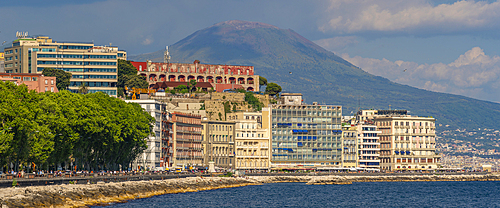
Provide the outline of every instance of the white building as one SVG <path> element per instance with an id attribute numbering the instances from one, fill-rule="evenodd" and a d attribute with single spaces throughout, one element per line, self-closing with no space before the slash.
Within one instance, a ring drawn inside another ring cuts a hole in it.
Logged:
<path id="1" fill-rule="evenodd" d="M 380 143 L 378 135 L 382 132 L 377 130 L 377 126 L 373 124 L 366 124 L 363 122 L 357 123 L 358 141 L 358 146 L 359 166 L 360 168 L 373 169 L 380 169 L 380 161 L 379 157 L 380 153 Z"/>
<path id="2" fill-rule="evenodd" d="M 154 134 L 146 138 L 147 142 L 147 149 L 142 152 L 131 165 L 133 170 L 141 168 L 141 169 L 158 170 L 163 170 L 164 168 L 161 164 L 162 152 L 161 129 L 161 110 L 158 106 L 160 105 L 154 100 L 125 100 L 125 102 L 138 104 L 155 118 L 155 122 L 153 130 Z"/>

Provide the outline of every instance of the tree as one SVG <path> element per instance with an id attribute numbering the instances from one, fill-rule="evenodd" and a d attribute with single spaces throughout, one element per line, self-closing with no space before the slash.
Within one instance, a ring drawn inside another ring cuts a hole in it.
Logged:
<path id="1" fill-rule="evenodd" d="M 42 74 L 45 76 L 56 77 L 56 87 L 57 87 L 59 91 L 67 89 L 67 88 L 70 84 L 70 80 L 72 76 L 72 74 L 63 70 L 50 68 L 44 68 Z"/>
<path id="2" fill-rule="evenodd" d="M 266 86 L 265 93 L 273 96 L 274 96 L 280 93 L 282 90 L 281 86 L 277 85 L 279 84 L 274 83 L 270 83 Z"/>
<path id="3" fill-rule="evenodd" d="M 85 82 L 82 82 L 82 84 L 78 90 L 78 93 L 85 94 L 87 94 L 89 90 L 88 87 L 89 86 L 86 86 Z"/>
<path id="4" fill-rule="evenodd" d="M 125 86 L 129 88 L 133 88 L 132 87 L 145 89 L 148 88 L 149 85 L 145 78 L 139 75 L 123 75 L 127 77 L 126 78 Z"/>
<path id="5" fill-rule="evenodd" d="M 194 91 L 196 91 L 196 87 L 195 87 L 197 83 L 195 79 L 191 79 L 189 82 L 189 88 L 191 92 Z"/>
<path id="6" fill-rule="evenodd" d="M 132 79 L 138 80 L 136 77 L 140 77 L 140 75 L 137 75 L 137 69 L 132 65 L 130 61 L 126 60 L 122 60 L 120 59 L 118 60 L 117 71 L 117 77 L 118 75 L 117 86 L 118 90 L 117 94 L 118 96 L 122 96 L 125 92 L 124 88 L 126 85 L 127 81 L 131 80 Z M 140 81 L 136 82 L 133 82 L 140 85 L 142 85 Z M 145 81 L 144 79 L 144 83 L 147 83 L 146 79 Z M 146 87 L 144 88 L 146 88 L 150 85 L 146 85 Z M 128 86 L 126 87 L 130 87 L 132 86 Z"/>
<path id="7" fill-rule="evenodd" d="M 259 76 L 259 85 L 262 86 L 267 85 L 268 81 L 267 83 L 267 79 L 261 76 Z"/>

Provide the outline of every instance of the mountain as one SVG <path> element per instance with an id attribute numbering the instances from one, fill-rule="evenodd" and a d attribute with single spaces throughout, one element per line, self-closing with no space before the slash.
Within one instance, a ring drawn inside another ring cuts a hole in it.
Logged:
<path id="1" fill-rule="evenodd" d="M 268 24 L 233 20 L 219 23 L 207 28 L 198 31 L 179 41 L 170 47 L 173 62 L 191 63 L 195 60 L 199 60 L 203 63 L 246 65 L 253 65 L 257 74 L 267 78 L 269 82 L 274 82 L 282 86 L 285 92 L 298 92 L 303 93 L 306 103 L 311 103 L 315 101 L 324 104 L 335 104 L 344 106 L 344 115 L 349 115 L 360 107 L 362 109 L 409 109 L 412 115 L 436 117 L 439 124 L 450 125 L 449 128 L 498 128 L 497 123 L 500 117 L 500 104 L 470 98 L 462 96 L 433 92 L 395 83 L 385 78 L 370 74 L 308 40 L 290 29 L 282 29 Z M 156 52 L 128 57 L 132 60 L 141 61 L 148 60 L 163 61 L 163 50 Z"/>

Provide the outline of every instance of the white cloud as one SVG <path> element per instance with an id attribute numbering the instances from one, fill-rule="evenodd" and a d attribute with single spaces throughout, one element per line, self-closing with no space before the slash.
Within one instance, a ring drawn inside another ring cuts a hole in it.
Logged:
<path id="1" fill-rule="evenodd" d="M 364 58 L 357 56 L 351 57 L 347 54 L 342 54 L 341 57 L 368 72 L 372 74 L 387 78 L 395 82 L 433 91 L 457 94 L 489 101 L 500 102 L 500 56 L 487 56 L 482 49 L 478 47 L 474 47 L 462 55 L 453 62 L 448 64 L 441 63 L 431 64 L 419 64 L 412 62 L 407 62 L 398 60 L 393 62 L 386 59 L 381 59 Z"/>
<path id="2" fill-rule="evenodd" d="M 482 1 L 459 1 L 452 4 L 442 4 L 434 6 L 423 0 L 411 1 L 406 1 L 362 0 L 356 1 L 332 0 L 329 8 L 327 9 L 328 17 L 319 28 L 322 32 L 334 32 L 344 34 L 351 34 L 370 31 L 385 32 L 396 32 L 412 34 L 417 34 L 422 30 L 431 30 L 436 33 L 451 33 L 468 31 L 472 29 L 483 29 L 494 28 L 498 29 L 500 25 L 497 20 L 500 16 L 500 2 L 496 2 L 490 3 Z"/>
<path id="3" fill-rule="evenodd" d="M 154 42 L 153 41 L 153 40 L 150 36 L 149 38 L 145 38 L 142 42 L 143 45 L 149 45 Z"/>

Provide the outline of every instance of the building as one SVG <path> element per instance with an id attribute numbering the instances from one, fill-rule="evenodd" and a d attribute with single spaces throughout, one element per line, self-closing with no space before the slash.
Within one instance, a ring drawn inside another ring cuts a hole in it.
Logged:
<path id="1" fill-rule="evenodd" d="M 281 101 L 280 99 L 280 104 L 289 105 L 301 105 L 303 101 L 302 98 L 302 94 L 300 93 L 281 93 L 280 95 Z"/>
<path id="2" fill-rule="evenodd" d="M 147 61 L 148 62 L 131 62 L 137 69 L 139 75 L 146 77 L 151 87 L 152 87 L 158 82 L 188 82 L 191 80 L 195 80 L 198 82 L 206 82 L 210 83 L 215 91 L 221 92 L 225 89 L 237 88 L 241 87 L 248 91 L 259 91 L 259 76 L 254 74 L 254 66 L 222 65 L 201 64 L 195 61 L 193 64 L 181 63 L 163 63 Z"/>
<path id="3" fill-rule="evenodd" d="M 159 116 L 159 112 L 161 112 L 157 108 L 159 104 L 154 100 L 125 100 L 125 102 L 130 103 L 135 103 L 139 104 L 142 108 L 155 118 L 155 123 L 153 129 L 154 134 L 150 135 L 146 138 L 147 144 L 147 149 L 142 152 L 138 157 L 132 164 L 132 169 L 137 170 L 141 169 L 158 170 L 164 170 L 162 163 L 163 160 L 162 149 L 163 146 L 160 134 L 161 130 L 161 116 Z"/>
<path id="4" fill-rule="evenodd" d="M 342 107 L 330 105 L 289 105 L 275 104 L 263 109 L 263 127 L 271 129 L 271 168 L 284 167 L 311 166 L 333 166 L 340 167 L 342 162 L 342 136 L 341 123 Z"/>
<path id="5" fill-rule="evenodd" d="M 342 149 L 342 167 L 347 168 L 354 168 L 358 167 L 358 148 L 357 129 L 349 124 L 344 124 L 342 127 Z"/>
<path id="6" fill-rule="evenodd" d="M 381 169 L 390 171 L 415 170 L 422 170 L 435 169 L 439 167 L 440 159 L 440 155 L 436 153 L 435 119 L 431 117 L 421 117 L 409 115 L 406 110 L 372 110 L 372 114 L 367 114 L 360 111 L 358 115 L 363 116 L 365 120 L 373 119 L 373 121 L 381 133 L 378 133 L 380 144 L 380 157 L 379 155 Z"/>
<path id="7" fill-rule="evenodd" d="M 193 114 L 176 112 L 170 112 L 165 109 L 162 112 L 162 127 L 165 146 L 163 147 L 164 153 L 164 161 L 166 167 L 181 167 L 183 168 L 194 167 L 203 165 L 202 136 L 202 131 L 201 116 Z"/>
<path id="8" fill-rule="evenodd" d="M 0 73 L 4 73 L 5 72 L 4 65 L 4 53 L 2 52 L 0 52 Z"/>
<path id="9" fill-rule="evenodd" d="M 380 143 L 378 134 L 383 133 L 378 130 L 376 125 L 362 122 L 359 122 L 356 127 L 358 136 L 358 156 L 359 158 L 358 167 L 368 169 L 380 169 L 380 161 L 379 157 L 380 153 Z"/>
<path id="10" fill-rule="evenodd" d="M 227 169 L 226 170 L 235 168 L 234 150 L 235 150 L 235 122 L 227 121 L 210 121 L 204 118 L 206 120 L 202 120 L 203 130 L 203 154 L 204 158 L 203 166 L 208 168 L 209 164 L 208 162 L 213 161 L 216 167 Z"/>
<path id="11" fill-rule="evenodd" d="M 118 49 L 116 46 L 96 46 L 92 43 L 66 42 L 57 42 L 46 36 L 39 36 L 35 38 L 29 38 L 22 36 L 18 36 L 18 39 L 14 40 L 12 46 L 4 49 L 5 55 L 5 71 L 8 73 L 28 73 L 41 74 L 44 68 L 50 68 L 61 69 L 73 74 L 70 82 L 69 90 L 76 92 L 81 85 L 85 83 L 91 93 L 96 92 L 103 92 L 112 96 L 116 96 L 117 90 L 116 86 L 117 80 L 117 59 L 126 59 L 126 52 Z"/>
<path id="12" fill-rule="evenodd" d="M 269 168 L 269 161 L 270 157 L 269 150 L 270 145 L 269 140 L 269 128 L 263 128 L 262 121 L 262 112 L 237 112 L 227 114 L 227 119 L 236 122 L 236 137 L 235 141 L 236 145 L 236 170 L 262 170 L 267 171 Z"/>
<path id="13" fill-rule="evenodd" d="M 24 84 L 31 90 L 34 90 L 40 93 L 41 92 L 58 92 L 57 86 L 56 77 L 46 77 L 41 74 L 18 73 L 0 73 L 0 80 L 5 81 L 10 81 L 16 83 L 17 85 Z"/>

